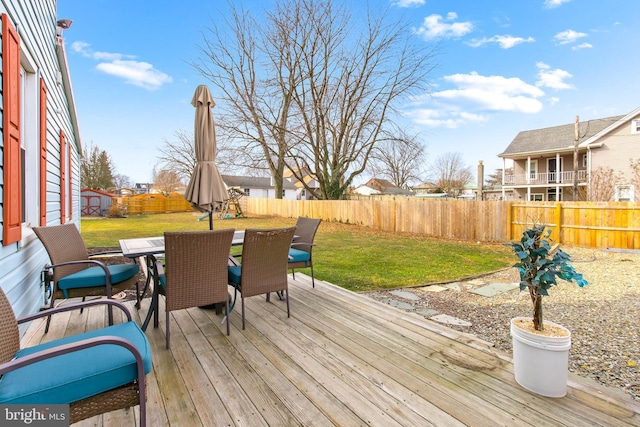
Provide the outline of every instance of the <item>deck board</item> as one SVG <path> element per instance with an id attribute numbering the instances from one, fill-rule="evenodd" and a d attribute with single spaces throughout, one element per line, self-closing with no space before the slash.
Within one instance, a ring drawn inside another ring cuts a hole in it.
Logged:
<path id="1" fill-rule="evenodd" d="M 606 388 L 586 379 L 570 374 L 568 395 L 560 399 L 544 398 L 528 392 L 515 383 L 510 356 L 477 338 L 318 280 L 314 289 L 306 275 L 297 272 L 296 280 L 290 279 L 291 318 L 286 317 L 286 304 L 273 296 L 268 304 L 262 296 L 246 299 L 246 330 L 242 330 L 239 302 L 230 317 L 231 337 L 226 337 L 226 328 L 214 311 L 195 308 L 173 312 L 171 316 L 171 351 L 165 348 L 164 304 L 161 300 L 160 328 L 147 330 L 153 353 L 153 371 L 148 377 L 147 409 L 148 426 L 229 426 L 289 425 L 460 426 L 464 425 L 483 426 L 573 426 L 582 425 L 627 426 L 640 425 L 640 404 L 618 390 Z M 65 313 L 54 317 L 49 333 L 45 335 L 43 322 L 33 322 L 23 337 L 23 345 L 31 345 L 104 325 L 107 319 L 104 309 L 92 309 L 82 312 Z M 77 425 L 112 426 L 135 425 L 139 417 L 139 408 L 94 417 Z M 147 298 L 138 311 L 128 302 L 135 320 L 140 323 L 149 305 Z"/>

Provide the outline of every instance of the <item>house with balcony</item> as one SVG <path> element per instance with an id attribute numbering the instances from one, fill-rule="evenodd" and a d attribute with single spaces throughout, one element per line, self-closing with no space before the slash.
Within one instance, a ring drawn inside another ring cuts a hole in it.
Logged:
<path id="1" fill-rule="evenodd" d="M 611 201 L 633 201 L 635 189 L 631 161 L 640 159 L 640 107 L 625 115 L 591 120 L 540 129 L 521 131 L 499 157 L 503 159 L 503 170 L 507 169 L 507 160 L 513 160 L 513 174 L 502 176 L 502 191 L 514 191 L 515 199 L 531 201 L 550 201 L 573 200 L 577 190 L 578 200 L 589 200 L 593 172 L 603 168 L 610 168 L 617 176 Z"/>

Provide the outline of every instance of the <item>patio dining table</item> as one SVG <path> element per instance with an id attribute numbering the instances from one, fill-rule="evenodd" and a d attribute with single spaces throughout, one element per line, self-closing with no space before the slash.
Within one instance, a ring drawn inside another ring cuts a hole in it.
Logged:
<path id="1" fill-rule="evenodd" d="M 153 282 L 152 301 L 148 312 L 142 327 L 145 331 L 152 316 L 155 312 L 154 321 L 154 327 L 158 327 L 158 313 L 157 309 L 159 294 L 159 276 L 156 270 L 156 265 L 157 257 L 165 253 L 164 240 L 164 236 L 156 236 L 154 237 L 126 239 L 119 240 L 122 253 L 125 257 L 135 259 L 140 258 L 144 258 L 147 270 L 147 279 L 142 294 L 145 294 L 152 280 Z M 243 244 L 244 240 L 244 230 L 235 231 L 232 241 L 232 246 L 239 246 Z M 229 262 L 236 264 L 235 259 L 229 254 Z M 139 302 L 136 306 L 139 308 Z"/>

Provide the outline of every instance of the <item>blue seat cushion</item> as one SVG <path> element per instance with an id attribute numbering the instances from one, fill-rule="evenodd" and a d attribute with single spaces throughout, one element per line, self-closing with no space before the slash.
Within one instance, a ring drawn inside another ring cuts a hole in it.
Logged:
<path id="1" fill-rule="evenodd" d="M 232 267 L 228 267 L 228 281 L 234 283 L 238 285 L 240 284 L 241 276 L 241 266 L 230 266 Z"/>
<path id="2" fill-rule="evenodd" d="M 307 266 L 310 259 L 310 253 L 302 250 L 291 248 L 289 251 L 289 263 L 293 263 L 304 262 Z"/>
<path id="3" fill-rule="evenodd" d="M 66 290 L 70 289 L 90 287 L 103 286 L 106 284 L 104 270 L 100 267 L 90 267 L 67 276 L 58 281 L 58 287 L 65 293 L 65 297 L 68 297 Z M 111 283 L 116 284 L 125 281 L 138 274 L 139 268 L 138 264 L 134 263 L 107 265 L 111 275 Z"/>
<path id="4" fill-rule="evenodd" d="M 43 360 L 8 373 L 0 378 L 0 402 L 4 404 L 68 404 L 130 383 L 136 378 L 137 372 L 135 358 L 131 352 L 125 348 L 114 344 L 104 344 Z M 138 348 L 143 358 L 145 374 L 152 370 L 152 356 L 149 343 L 144 333 L 135 322 L 127 322 L 18 350 L 16 359 L 39 351 L 89 338 L 105 336 L 115 336 L 127 339 Z"/>

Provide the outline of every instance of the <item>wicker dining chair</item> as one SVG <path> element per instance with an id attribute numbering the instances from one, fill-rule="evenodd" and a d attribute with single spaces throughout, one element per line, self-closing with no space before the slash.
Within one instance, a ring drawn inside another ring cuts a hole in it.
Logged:
<path id="1" fill-rule="evenodd" d="M 34 227 L 33 230 L 44 246 L 48 254 L 52 264 L 44 266 L 43 273 L 43 279 L 47 285 L 52 282 L 50 307 L 52 308 L 57 299 L 66 299 L 80 297 L 84 300 L 88 296 L 105 296 L 109 299 L 114 295 L 135 285 L 138 295 L 138 278 L 139 266 L 135 263 L 124 263 L 112 265 L 108 265 L 96 259 L 90 259 L 87 249 L 78 229 L 75 224 L 70 224 L 42 227 Z M 102 252 L 94 255 L 113 255 L 118 252 Z M 112 312 L 109 306 L 109 324 L 112 324 Z M 46 333 L 50 323 L 50 318 L 48 318 L 45 328 Z"/>
<path id="2" fill-rule="evenodd" d="M 295 268 L 311 268 L 312 287 L 315 287 L 315 280 L 314 276 L 312 250 L 313 252 L 315 234 L 321 222 L 321 219 L 301 217 L 298 217 L 296 224 L 296 238 L 289 251 L 289 256 L 288 267 L 292 272 L 293 277 L 295 280 Z"/>
<path id="3" fill-rule="evenodd" d="M 244 299 L 256 295 L 266 294 L 266 300 L 270 302 L 270 293 L 284 291 L 287 305 L 287 317 L 290 317 L 287 273 L 288 269 L 288 253 L 296 230 L 296 226 L 288 228 L 268 229 L 247 229 L 245 232 L 240 265 L 229 267 L 228 272 L 229 284 L 236 288 L 241 294 L 242 310 L 242 326 L 245 330 L 245 310 Z"/>
<path id="4" fill-rule="evenodd" d="M 164 232 L 165 252 L 164 267 L 158 262 L 155 269 L 159 272 L 160 287 L 159 292 L 165 295 L 166 331 L 166 348 L 170 349 L 170 319 L 169 312 L 194 307 L 200 307 L 224 302 L 226 307 L 225 316 L 229 311 L 229 297 L 228 290 L 227 269 L 231 245 L 235 229 L 221 229 L 223 230 L 186 232 Z M 227 335 L 231 334 L 228 319 L 226 318 Z"/>
<path id="5" fill-rule="evenodd" d="M 126 306 L 115 300 L 100 299 L 60 306 L 17 319 L 5 293 L 0 288 L 0 400 L 0 404 L 48 404 L 69 404 L 70 424 L 101 414 L 140 405 L 140 427 L 146 426 L 146 375 L 152 370 L 152 357 L 150 345 L 144 333 L 133 320 Z M 128 321 L 99 329 L 93 330 L 21 349 L 18 325 L 58 313 L 97 305 L 105 305 L 121 309 Z"/>

